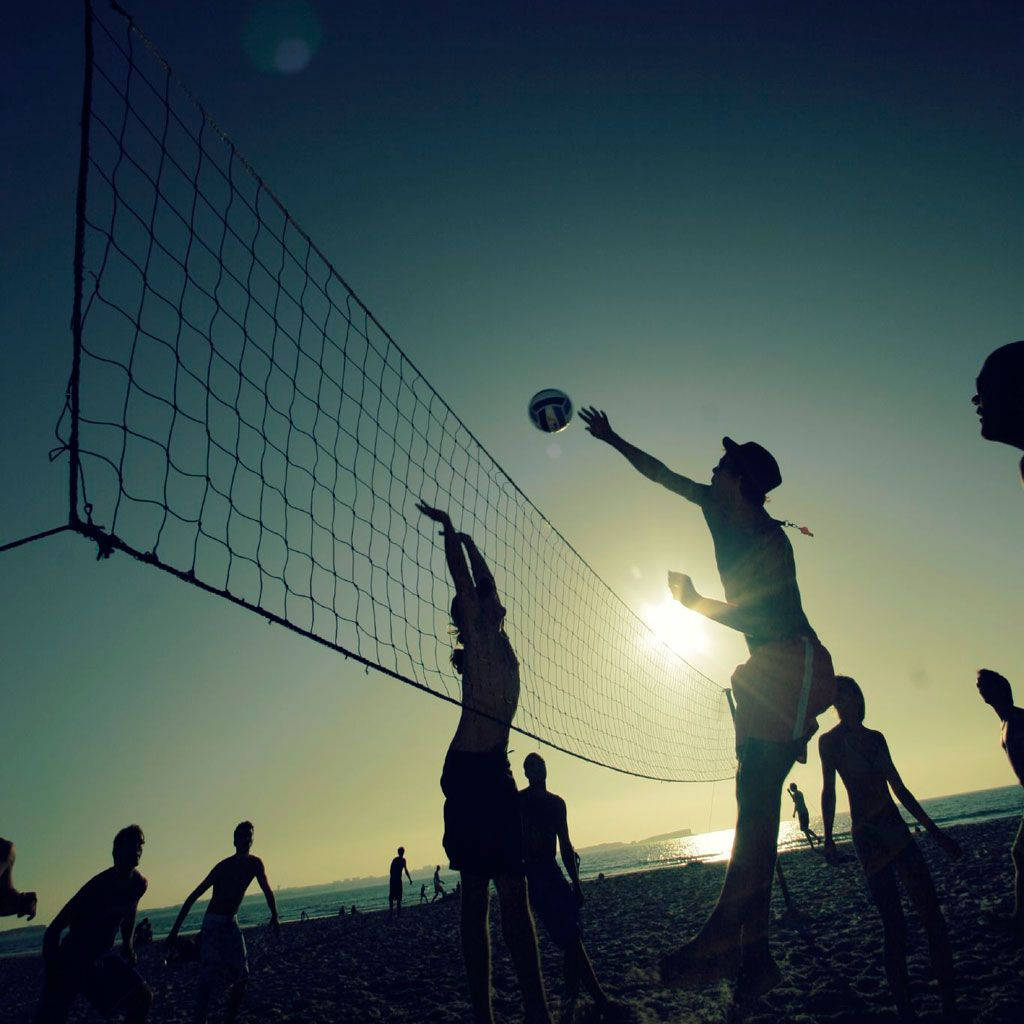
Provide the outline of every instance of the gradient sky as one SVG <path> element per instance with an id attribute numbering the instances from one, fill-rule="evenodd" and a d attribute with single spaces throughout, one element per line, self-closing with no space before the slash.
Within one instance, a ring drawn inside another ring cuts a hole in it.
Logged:
<path id="1" fill-rule="evenodd" d="M 785 479 L 769 510 L 813 527 L 816 538 L 793 537 L 806 610 L 841 670 L 857 676 L 909 787 L 923 797 L 1011 783 L 994 717 L 974 692 L 975 669 L 987 664 L 1024 683 L 1020 563 L 1024 502 L 1012 450 L 981 442 L 969 398 L 984 355 L 1024 333 L 1024 16 L 1018 3 L 805 5 L 745 4 L 493 4 L 314 3 L 299 24 L 313 54 L 277 44 L 294 30 L 253 3 L 136 3 L 135 18 L 424 373 L 531 498 L 635 609 L 662 602 L 666 569 L 689 570 L 702 592 L 721 595 L 709 540 L 699 512 L 645 482 L 576 423 L 558 438 L 558 457 L 524 419 L 526 397 L 552 384 L 608 411 L 621 434 L 698 479 L 707 479 L 724 435 L 762 441 L 778 455 Z M 439 773 L 456 710 L 122 556 L 98 565 L 87 541 L 65 534 L 0 558 L 2 679 L 0 832 L 19 845 L 18 884 L 39 890 L 43 922 L 108 858 L 113 831 L 136 819 L 146 830 L 150 906 L 179 901 L 229 845 L 234 823 L 249 817 L 275 886 L 381 873 L 400 842 L 415 866 L 442 860 Z M 47 463 L 70 361 L 71 268 L 81 69 L 81 11 L 53 1 L 12 11 L 2 72 L 3 373 L 0 377 L 0 540 L 59 525 L 66 517 L 66 462 Z M 578 845 L 732 823 L 731 786 L 643 783 L 551 753 L 550 786 L 567 797 Z M 690 659 L 723 684 L 745 651 L 739 636 L 714 625 Z M 793 775 L 816 804 L 820 770 L 814 758 Z M 513 736 L 515 769 L 533 744 Z"/>

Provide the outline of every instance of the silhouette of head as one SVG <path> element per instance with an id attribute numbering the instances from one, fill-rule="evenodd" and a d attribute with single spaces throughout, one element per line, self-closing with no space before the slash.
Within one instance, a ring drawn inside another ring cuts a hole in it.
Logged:
<path id="1" fill-rule="evenodd" d="M 977 689 L 983 700 L 998 712 L 1007 712 L 1013 708 L 1013 697 L 1011 685 L 1007 679 L 998 673 L 987 669 L 983 669 L 978 671 L 977 682 Z"/>
<path id="2" fill-rule="evenodd" d="M 986 439 L 1024 449 L 1024 339 L 1003 346 L 990 354 L 984 362 L 976 382 L 976 393 L 972 399 L 980 419 L 981 435 Z"/>
<path id="3" fill-rule="evenodd" d="M 134 868 L 140 863 L 145 838 L 140 825 L 132 824 L 120 830 L 114 837 L 112 849 L 112 854 L 115 866 L 123 868 Z"/>
<path id="4" fill-rule="evenodd" d="M 441 870 L 440 869 L 440 865 L 437 865 L 436 868 L 437 871 Z"/>
<path id="5" fill-rule="evenodd" d="M 530 783 L 546 781 L 546 764 L 542 756 L 539 753 L 533 752 L 526 756 L 523 763 L 524 772 L 527 778 Z"/>
<path id="6" fill-rule="evenodd" d="M 789 787 L 788 787 L 791 792 L 794 792 L 798 790 L 798 788 L 796 783 L 795 781 L 790 783 Z"/>
<path id="7" fill-rule="evenodd" d="M 768 492 L 781 484 L 781 475 L 776 459 L 762 446 L 753 441 L 740 444 L 726 436 L 722 441 L 725 452 L 712 473 L 711 486 L 718 496 L 734 499 L 741 499 L 756 505 L 763 505 Z"/>
<path id="8" fill-rule="evenodd" d="M 836 676 L 836 690 L 835 707 L 842 723 L 857 724 L 862 723 L 865 716 L 865 699 L 861 688 L 853 678 L 848 676 Z"/>
<path id="9" fill-rule="evenodd" d="M 233 839 L 236 850 L 241 853 L 247 853 L 252 845 L 254 837 L 254 827 L 252 823 L 248 821 L 242 821 L 234 828 Z"/>
<path id="10" fill-rule="evenodd" d="M 403 856 L 405 852 L 405 847 L 401 846 L 397 848 L 397 852 L 399 856 Z"/>

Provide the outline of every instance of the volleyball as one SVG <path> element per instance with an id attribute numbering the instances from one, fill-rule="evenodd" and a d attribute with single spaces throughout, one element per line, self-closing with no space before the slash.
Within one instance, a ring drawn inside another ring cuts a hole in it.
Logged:
<path id="1" fill-rule="evenodd" d="M 568 426 L 573 414 L 573 406 L 570 397 L 559 389 L 544 389 L 533 395 L 528 404 L 528 414 L 535 427 L 544 432 L 549 433 L 559 432 Z"/>

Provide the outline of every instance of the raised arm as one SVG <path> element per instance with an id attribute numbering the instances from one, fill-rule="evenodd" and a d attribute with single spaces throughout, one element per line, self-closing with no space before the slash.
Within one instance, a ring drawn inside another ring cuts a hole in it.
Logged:
<path id="1" fill-rule="evenodd" d="M 824 736 L 819 739 L 819 755 L 822 767 L 823 783 L 821 798 L 824 837 L 823 852 L 827 858 L 832 858 L 835 853 L 833 834 L 836 800 L 836 769 L 829 744 Z"/>
<path id="2" fill-rule="evenodd" d="M 167 937 L 167 942 L 172 945 L 185 919 L 195 903 L 214 883 L 214 871 L 211 871 L 187 897 L 182 906 Z"/>
<path id="3" fill-rule="evenodd" d="M 64 930 L 69 925 L 75 902 L 80 897 L 77 893 L 61 910 L 54 918 L 44 932 L 42 951 L 44 966 L 48 966 L 52 964 L 59 948 L 61 936 Z"/>
<path id="4" fill-rule="evenodd" d="M 690 576 L 671 570 L 668 574 L 669 589 L 673 597 L 685 606 L 708 618 L 748 635 L 756 634 L 762 626 L 761 618 L 756 614 L 734 605 L 713 599 L 704 597 L 697 592 Z"/>
<path id="5" fill-rule="evenodd" d="M 608 444 L 623 455 L 631 465 L 647 478 L 673 492 L 698 505 L 702 504 L 710 489 L 708 485 L 698 483 L 682 475 L 669 470 L 662 462 L 623 439 L 611 427 L 606 413 L 591 407 L 580 409 L 580 416 L 592 436 Z"/>
<path id="6" fill-rule="evenodd" d="M 563 801 L 560 808 L 557 830 L 558 843 L 562 862 L 570 879 L 577 902 L 582 905 L 583 897 L 579 874 L 578 858 L 570 838 L 567 823 L 567 811 Z"/>
<path id="7" fill-rule="evenodd" d="M 256 858 L 256 870 L 255 877 L 265 897 L 269 909 L 271 913 L 271 924 L 275 929 L 279 927 L 279 919 L 275 896 L 268 880 L 264 864 L 260 858 Z"/>
<path id="8" fill-rule="evenodd" d="M 925 811 L 906 786 L 894 765 L 886 743 L 883 736 L 881 743 L 886 761 L 886 779 L 894 794 L 900 802 L 926 830 L 945 852 L 948 856 L 957 857 L 961 855 L 959 844 L 951 837 L 940 829 Z"/>
<path id="9" fill-rule="evenodd" d="M 462 599 L 475 600 L 476 593 L 459 536 L 455 531 L 448 512 L 432 507 L 423 502 L 418 502 L 417 507 L 420 512 L 441 525 L 441 535 L 443 539 L 447 565 L 454 584 L 457 596 Z"/>

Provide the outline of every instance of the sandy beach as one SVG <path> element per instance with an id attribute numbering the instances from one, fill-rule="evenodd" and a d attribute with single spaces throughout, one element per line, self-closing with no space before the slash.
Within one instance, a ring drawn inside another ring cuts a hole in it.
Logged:
<path id="1" fill-rule="evenodd" d="M 247 932 L 253 975 L 242 1020 L 280 1024 L 343 1022 L 467 1022 L 471 1021 L 459 948 L 457 903 L 407 907 L 398 923 L 381 913 L 284 925 L 279 942 L 258 928 Z M 805 850 L 783 854 L 781 861 L 800 918 L 789 916 L 777 886 L 774 897 L 773 951 L 785 975 L 783 983 L 752 1008 L 745 1019 L 753 1024 L 880 1021 L 893 1020 L 882 968 L 880 926 L 848 843 L 849 861 L 830 868 L 816 852 Z M 632 1019 L 639 1022 L 712 1022 L 725 1021 L 732 999 L 726 982 L 700 990 L 666 990 L 658 981 L 657 958 L 695 929 L 716 897 L 725 866 L 695 864 L 588 882 L 583 917 L 585 938 L 598 974 L 610 994 L 631 1006 Z M 983 912 L 1009 908 L 1013 875 L 1007 851 L 1019 822 L 1013 819 L 951 828 L 965 850 L 961 861 L 949 862 L 927 838 L 917 837 L 932 869 L 950 928 L 962 990 L 965 1021 L 1018 1023 L 1024 1000 L 1024 949 L 984 931 Z M 184 1024 L 190 1020 L 194 965 L 163 966 L 161 943 L 140 950 L 140 968 L 154 992 L 153 1023 Z M 28 1024 L 41 983 L 41 961 L 34 956 L 0 961 L 0 1008 L 9 1024 Z M 939 1005 L 923 934 L 910 912 L 910 971 L 921 1020 L 939 1020 Z M 495 935 L 495 1010 L 498 1021 L 522 1021 L 516 982 L 499 933 L 496 905 L 491 912 Z M 559 954 L 541 930 L 540 940 L 546 981 L 553 1010 L 557 1008 L 562 986 Z M 72 1021 L 101 1020 L 80 1002 Z M 587 1022 L 590 1003 L 584 999 L 578 1019 Z"/>

